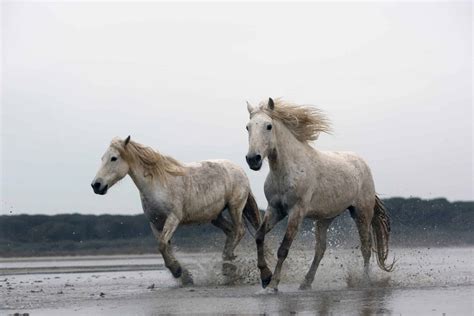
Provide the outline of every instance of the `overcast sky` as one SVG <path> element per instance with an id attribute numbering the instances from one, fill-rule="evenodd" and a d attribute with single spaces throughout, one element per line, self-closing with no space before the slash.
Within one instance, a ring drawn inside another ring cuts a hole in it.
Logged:
<path id="1" fill-rule="evenodd" d="M 393 196 L 446 197 L 451 200 L 472 200 L 472 10 L 470 2 L 442 3 L 344 3 L 266 4 L 62 3 L 3 3 L 2 18 L 2 190 L 1 213 L 115 213 L 130 214 L 142 212 L 138 192 L 128 177 L 103 196 L 94 195 L 89 185 L 100 163 L 100 158 L 114 136 L 126 136 L 185 162 L 226 157 L 245 168 L 261 207 L 267 207 L 262 188 L 269 166 L 258 172 L 250 171 L 244 159 L 248 146 L 245 128 L 248 118 L 245 100 L 255 104 L 264 98 L 280 96 L 298 103 L 315 105 L 326 111 L 334 125 L 334 135 L 322 135 L 314 145 L 318 149 L 355 151 L 367 160 L 374 174 L 377 192 L 384 198 Z"/>

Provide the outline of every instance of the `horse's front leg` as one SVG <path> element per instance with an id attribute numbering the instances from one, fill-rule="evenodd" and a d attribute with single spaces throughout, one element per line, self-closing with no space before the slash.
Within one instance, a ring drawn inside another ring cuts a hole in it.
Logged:
<path id="1" fill-rule="evenodd" d="M 256 234 L 257 253 L 258 259 L 258 267 L 260 271 L 262 286 L 265 289 L 272 279 L 272 274 L 269 268 L 265 258 L 265 245 L 264 247 L 265 234 L 269 232 L 275 225 L 285 217 L 285 215 L 269 206 L 266 211 L 261 225 Z"/>
<path id="2" fill-rule="evenodd" d="M 269 285 L 269 290 L 274 292 L 278 292 L 278 285 L 280 281 L 281 271 L 283 263 L 287 257 L 290 247 L 298 231 L 303 218 L 304 218 L 303 209 L 299 207 L 294 207 L 291 211 L 288 220 L 288 224 L 286 232 L 282 242 L 278 250 L 277 255 L 278 260 L 274 271 L 272 279 Z"/>
<path id="3" fill-rule="evenodd" d="M 151 223 L 152 230 L 155 236 L 159 243 L 159 250 L 163 257 L 166 266 L 170 271 L 175 278 L 181 278 L 181 282 L 184 286 L 193 284 L 192 278 L 190 274 L 186 269 L 182 268 L 180 264 L 174 255 L 171 248 L 170 241 L 179 224 L 179 220 L 174 214 L 170 214 L 166 219 L 163 226 L 162 230 L 160 231 Z"/>

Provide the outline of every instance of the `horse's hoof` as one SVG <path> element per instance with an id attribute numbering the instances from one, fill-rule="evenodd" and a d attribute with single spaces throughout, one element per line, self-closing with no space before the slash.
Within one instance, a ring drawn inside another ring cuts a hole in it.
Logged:
<path id="1" fill-rule="evenodd" d="M 224 256 L 223 259 L 225 261 L 232 261 L 236 259 L 238 257 L 235 255 L 227 255 L 229 256 Z"/>
<path id="2" fill-rule="evenodd" d="M 193 286 L 194 284 L 194 282 L 192 278 L 188 278 L 190 279 L 182 279 L 181 283 L 182 285 L 182 287 L 186 287 Z"/>
<path id="3" fill-rule="evenodd" d="M 299 286 L 300 291 L 301 290 L 310 290 L 312 289 L 312 285 L 308 283 L 305 282 L 303 283 Z"/>
<path id="4" fill-rule="evenodd" d="M 194 283 L 191 273 L 187 270 L 183 269 L 183 271 L 181 277 L 181 283 L 183 287 L 191 286 L 195 284 Z"/>
<path id="5" fill-rule="evenodd" d="M 237 267 L 233 262 L 225 261 L 222 264 L 222 268 L 225 269 L 234 269 L 234 271 Z"/>
<path id="6" fill-rule="evenodd" d="M 237 266 L 235 264 L 228 262 L 223 262 L 222 269 L 223 275 L 226 276 L 235 276 L 237 270 Z"/>
<path id="7" fill-rule="evenodd" d="M 261 281 L 263 289 L 265 289 L 270 283 L 272 279 L 272 275 L 267 276 L 269 277 L 263 278 L 262 277 Z"/>
<path id="8" fill-rule="evenodd" d="M 180 278 L 183 272 L 183 270 L 179 265 L 176 270 L 171 270 L 171 272 L 174 278 Z"/>

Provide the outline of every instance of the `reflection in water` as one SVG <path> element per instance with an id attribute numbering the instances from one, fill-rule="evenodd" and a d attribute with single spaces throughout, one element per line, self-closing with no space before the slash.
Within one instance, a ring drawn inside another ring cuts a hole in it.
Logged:
<path id="1" fill-rule="evenodd" d="M 378 314 L 386 314 L 391 312 L 385 307 L 386 303 L 390 298 L 390 290 L 381 288 L 371 289 L 366 289 L 362 291 L 362 296 L 357 305 L 358 314 L 362 316 L 366 316 Z"/>
<path id="2" fill-rule="evenodd" d="M 332 315 L 331 309 L 331 305 L 341 301 L 332 299 L 327 293 L 322 293 L 320 296 L 321 302 L 315 301 L 314 307 L 314 311 L 317 311 L 319 315 Z"/>
<path id="3" fill-rule="evenodd" d="M 279 311 L 285 311 L 282 313 L 289 314 L 294 314 L 300 312 L 299 308 L 301 305 L 301 303 L 298 297 L 299 296 L 291 296 L 287 298 L 289 299 L 280 299 L 285 295 L 280 293 L 278 297 L 277 295 L 277 302 Z"/>
<path id="4" fill-rule="evenodd" d="M 272 314 L 276 312 L 283 314 L 305 314 L 307 313 L 319 315 L 337 315 L 346 314 L 366 316 L 378 314 L 384 314 L 391 313 L 390 309 L 385 306 L 387 301 L 390 301 L 391 291 L 383 288 L 359 288 L 361 289 L 322 291 L 301 291 L 289 292 L 287 291 L 272 295 L 263 295 L 255 296 L 251 299 L 257 301 L 259 313 Z M 246 304 L 246 297 L 241 297 L 242 304 Z"/>

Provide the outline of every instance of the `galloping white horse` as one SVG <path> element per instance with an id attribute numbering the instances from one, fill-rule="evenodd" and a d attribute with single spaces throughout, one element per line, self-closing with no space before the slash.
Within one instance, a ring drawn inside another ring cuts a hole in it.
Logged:
<path id="1" fill-rule="evenodd" d="M 312 264 L 300 288 L 305 289 L 311 288 L 317 268 L 325 252 L 327 228 L 336 217 L 348 208 L 358 228 L 361 242 L 361 249 L 364 261 L 364 271 L 368 281 L 369 264 L 373 239 L 379 267 L 386 271 L 391 271 L 393 266 L 385 263 L 388 253 L 388 244 L 390 228 L 389 218 L 381 201 L 376 195 L 371 171 L 363 159 L 353 153 L 345 152 L 326 152 L 317 150 L 308 143 L 317 139 L 320 132 L 330 132 L 329 120 L 317 109 L 307 106 L 300 106 L 278 99 L 274 100 L 270 98 L 267 102 L 262 102 L 257 108 L 247 103 L 250 119 L 247 128 L 249 135 L 249 150 L 246 157 L 249 167 L 254 170 L 259 170 L 264 159 L 268 156 L 270 171 L 266 179 L 264 189 L 268 204 L 262 224 L 256 235 L 258 254 L 258 267 L 261 273 L 262 286 L 268 291 L 277 291 L 282 265 L 301 223 L 305 217 L 316 220 L 316 250 Z M 273 276 L 267 265 L 264 254 L 264 235 L 288 215 L 288 225 L 286 233 L 277 253 L 278 259 Z"/>
<path id="2" fill-rule="evenodd" d="M 170 245 L 170 241 L 179 224 L 204 223 L 209 222 L 223 230 L 227 237 L 223 253 L 223 259 L 227 261 L 235 259 L 234 250 L 244 235 L 243 215 L 256 230 L 260 225 L 260 216 L 258 208 L 251 191 L 248 179 L 244 171 L 238 166 L 226 160 L 213 160 L 187 164 L 183 164 L 150 148 L 131 141 L 129 135 L 125 140 L 113 139 L 109 147 L 103 156 L 101 166 L 91 185 L 96 194 L 106 194 L 109 188 L 128 174 L 132 179 L 139 190 L 143 209 L 146 216 L 150 222 L 151 228 L 159 243 L 159 249 L 164 259 L 165 264 L 175 278 L 180 278 L 182 285 L 188 285 L 194 283 L 187 269 L 183 268 L 174 256 Z M 228 209 L 231 221 L 227 220 L 222 214 L 225 209 Z"/>

